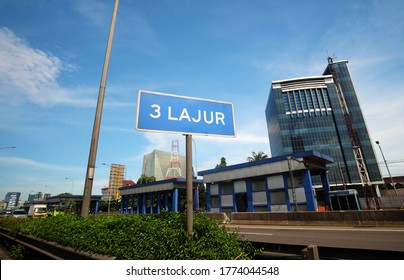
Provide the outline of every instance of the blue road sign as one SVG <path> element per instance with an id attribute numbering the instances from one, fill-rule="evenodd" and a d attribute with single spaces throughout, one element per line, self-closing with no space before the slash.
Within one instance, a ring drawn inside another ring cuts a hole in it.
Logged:
<path id="1" fill-rule="evenodd" d="M 215 135 L 215 136 L 236 137 L 233 103 L 229 102 L 218 101 L 161 93 L 139 90 L 138 96 L 136 129 L 142 131 L 164 132 L 184 134 Z"/>

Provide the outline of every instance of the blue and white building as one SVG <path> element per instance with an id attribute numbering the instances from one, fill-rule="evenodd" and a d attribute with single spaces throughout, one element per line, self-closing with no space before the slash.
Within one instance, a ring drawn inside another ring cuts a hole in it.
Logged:
<path id="1" fill-rule="evenodd" d="M 317 211 L 319 206 L 331 208 L 329 192 L 330 188 L 327 165 L 334 162 L 332 158 L 317 151 L 309 151 L 281 156 L 219 168 L 197 172 L 199 176 L 203 176 L 203 181 L 206 185 L 207 199 L 207 212 L 224 212 L 228 214 L 232 212 L 276 212 L 299 211 Z M 313 177 L 318 177 L 321 185 L 313 186 Z M 321 197 L 317 196 L 316 190 L 321 190 Z"/>
<path id="2" fill-rule="evenodd" d="M 157 181 L 143 184 L 139 184 L 123 187 L 120 188 L 121 198 L 121 203 L 120 214 L 157 214 L 163 211 L 172 211 L 176 212 L 185 210 L 186 200 L 186 178 L 172 178 L 170 179 Z M 193 207 L 196 211 L 198 207 L 198 185 L 202 184 L 202 180 L 193 179 Z"/>

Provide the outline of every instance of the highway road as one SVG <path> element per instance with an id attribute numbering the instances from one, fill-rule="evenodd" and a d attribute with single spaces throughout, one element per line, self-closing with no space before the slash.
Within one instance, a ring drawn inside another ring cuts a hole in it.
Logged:
<path id="1" fill-rule="evenodd" d="M 238 229 L 239 235 L 244 237 L 251 242 L 307 246 L 312 244 L 320 247 L 375 250 L 389 251 L 404 252 L 404 228 L 386 227 L 341 227 L 319 226 L 279 226 L 257 225 L 235 225 L 229 224 L 225 226 L 230 229 Z"/>

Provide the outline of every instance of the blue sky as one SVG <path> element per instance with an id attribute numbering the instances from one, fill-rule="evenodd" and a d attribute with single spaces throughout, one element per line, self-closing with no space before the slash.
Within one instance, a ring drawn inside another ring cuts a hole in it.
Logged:
<path id="1" fill-rule="evenodd" d="M 185 137 L 181 135 L 140 132 L 135 130 L 137 94 L 139 89 L 210 99 L 234 102 L 237 135 L 234 139 L 214 137 L 194 136 L 194 165 L 198 170 L 213 169 L 224 155 L 229 165 L 244 162 L 253 151 L 262 151 L 270 156 L 270 144 L 267 135 L 264 110 L 272 81 L 298 77 L 320 75 L 326 67 L 328 54 L 348 61 L 372 139 L 379 140 L 393 175 L 404 175 L 404 134 L 402 126 L 404 99 L 404 19 L 402 15 L 404 2 L 399 0 L 367 1 L 340 1 L 200 0 L 120 0 L 108 77 L 97 157 L 93 194 L 101 194 L 100 189 L 108 182 L 109 168 L 103 164 L 117 163 L 126 165 L 126 177 L 135 181 L 141 176 L 143 155 L 155 149 L 171 151 L 171 140 L 180 140 L 180 154 L 185 154 Z M 82 194 L 102 68 L 114 0 L 32 0 L 28 1 L 0 0 L 0 147 L 16 146 L 16 149 L 0 149 L 0 199 L 9 191 L 21 191 L 25 200 L 30 192 L 42 192 Z M 382 163 L 380 152 L 375 146 L 375 152 Z M 381 165 L 382 175 L 387 175 L 385 168 Z"/>

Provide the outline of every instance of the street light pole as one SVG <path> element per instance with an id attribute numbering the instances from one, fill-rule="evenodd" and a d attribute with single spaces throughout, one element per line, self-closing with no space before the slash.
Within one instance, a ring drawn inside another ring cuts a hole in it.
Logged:
<path id="1" fill-rule="evenodd" d="M 114 33 L 116 18 L 119 0 L 115 0 L 113 12 L 109 34 L 106 52 L 100 85 L 93 130 L 88 163 L 85 181 L 81 213 L 81 217 L 87 217 L 90 209 L 91 197 L 96 159 L 100 127 L 101 122 L 102 110 L 104 99 L 108 69 L 112 44 Z"/>
<path id="2" fill-rule="evenodd" d="M 74 182 L 73 179 L 65 177 L 67 178 L 64 179 L 69 180 L 72 182 L 72 189 L 71 194 L 73 195 L 74 186 Z"/>
<path id="3" fill-rule="evenodd" d="M 396 189 L 395 184 L 393 180 L 392 176 L 388 167 L 387 161 L 386 160 L 384 156 L 384 154 L 380 145 L 380 142 L 379 141 L 375 141 L 375 142 L 378 146 L 381 152 L 386 168 L 388 172 L 389 178 L 390 176 L 391 183 L 394 189 L 396 196 L 398 196 L 397 190 Z"/>

